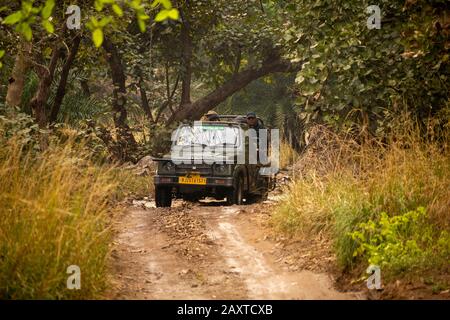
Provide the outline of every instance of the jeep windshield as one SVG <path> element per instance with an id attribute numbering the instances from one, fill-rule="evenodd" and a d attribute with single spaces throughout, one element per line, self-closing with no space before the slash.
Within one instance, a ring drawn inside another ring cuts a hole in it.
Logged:
<path id="1" fill-rule="evenodd" d="M 178 129 L 175 134 L 174 145 L 181 146 L 187 146 L 198 145 L 211 147 L 224 146 L 238 146 L 240 141 L 239 136 L 240 128 L 236 126 L 220 125 L 198 125 L 190 126 L 186 125 L 179 128 Z"/>

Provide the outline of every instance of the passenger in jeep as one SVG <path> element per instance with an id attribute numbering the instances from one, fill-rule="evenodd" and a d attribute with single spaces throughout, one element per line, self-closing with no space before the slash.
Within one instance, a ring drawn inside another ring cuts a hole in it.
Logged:
<path id="1" fill-rule="evenodd" d="M 215 111 L 211 110 L 210 109 L 201 119 L 201 121 L 220 121 L 219 115 Z"/>

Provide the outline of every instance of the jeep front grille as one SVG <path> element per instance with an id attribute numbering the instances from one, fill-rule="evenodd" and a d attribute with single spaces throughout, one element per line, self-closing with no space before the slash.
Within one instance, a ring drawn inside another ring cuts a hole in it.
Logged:
<path id="1" fill-rule="evenodd" d="M 191 172 L 197 172 L 204 175 L 211 175 L 212 173 L 212 167 L 211 165 L 199 164 L 182 164 L 180 165 L 176 165 L 176 173 L 179 174 L 187 174 Z"/>

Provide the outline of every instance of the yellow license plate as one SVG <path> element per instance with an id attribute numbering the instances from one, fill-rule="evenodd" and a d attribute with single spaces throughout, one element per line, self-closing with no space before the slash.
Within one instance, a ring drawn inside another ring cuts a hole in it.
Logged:
<path id="1" fill-rule="evenodd" d="M 206 178 L 202 177 L 201 177 L 198 175 L 192 175 L 188 176 L 183 176 L 179 177 L 179 183 L 181 184 L 185 184 L 202 185 L 206 185 Z"/>

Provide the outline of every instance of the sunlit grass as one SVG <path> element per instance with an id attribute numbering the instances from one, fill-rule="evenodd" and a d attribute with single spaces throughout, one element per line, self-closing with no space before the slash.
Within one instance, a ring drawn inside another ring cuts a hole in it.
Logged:
<path id="1" fill-rule="evenodd" d="M 38 299 L 93 298 L 100 296 L 106 285 L 106 266 L 111 238 L 110 223 L 114 216 L 114 204 L 132 192 L 146 192 L 150 177 L 140 178 L 134 176 L 129 172 L 110 165 L 101 165 L 93 163 L 90 155 L 78 146 L 73 145 L 69 142 L 63 145 L 50 146 L 46 151 L 37 154 L 23 150 L 23 146 L 12 140 L 2 143 L 0 152 L 0 299 Z M 66 285 L 68 275 L 66 271 L 69 265 L 78 265 L 81 270 L 81 290 L 67 290 Z"/>
<path id="2" fill-rule="evenodd" d="M 291 145 L 284 140 L 282 140 L 280 144 L 280 168 L 285 169 L 289 166 L 296 162 L 299 156 L 297 152 L 293 149 Z"/>
<path id="3" fill-rule="evenodd" d="M 273 217 L 273 222 L 277 229 L 289 235 L 306 238 L 321 233 L 334 240 L 338 260 L 341 266 L 346 267 L 351 266 L 354 261 L 353 255 L 357 245 L 347 234 L 355 230 L 360 222 L 379 219 L 381 212 L 386 212 L 390 215 L 404 214 L 421 206 L 425 208 L 435 230 L 450 230 L 450 160 L 446 143 L 438 143 L 420 138 L 418 131 L 412 127 L 394 135 L 390 142 L 384 145 L 374 140 L 358 143 L 348 137 L 336 135 L 330 132 L 326 132 L 325 146 L 304 154 L 295 167 L 299 170 L 297 179 L 285 190 L 285 194 Z M 436 252 L 436 258 L 441 253 Z"/>

